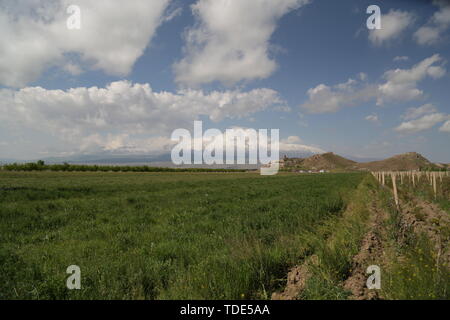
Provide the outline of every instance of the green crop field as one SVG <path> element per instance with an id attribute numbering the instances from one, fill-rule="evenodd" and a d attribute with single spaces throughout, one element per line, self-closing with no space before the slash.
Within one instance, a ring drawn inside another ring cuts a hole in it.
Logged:
<path id="1" fill-rule="evenodd" d="M 367 174 L 280 175 L 271 177 L 263 177 L 253 173 L 192 173 L 0 172 L 0 298 L 57 299 L 238 299 L 270 298 L 270 294 L 284 286 L 287 271 L 312 251 L 317 243 L 312 240 L 317 230 L 342 214 L 349 198 Z M 70 265 L 77 265 L 81 267 L 82 290 L 68 290 L 66 286 L 66 268 Z"/>

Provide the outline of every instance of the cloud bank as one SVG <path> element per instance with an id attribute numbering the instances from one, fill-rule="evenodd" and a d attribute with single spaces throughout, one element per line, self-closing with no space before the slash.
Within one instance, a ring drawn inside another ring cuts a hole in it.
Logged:
<path id="1" fill-rule="evenodd" d="M 170 132 L 177 128 L 189 128 L 194 120 L 204 115 L 213 121 L 218 121 L 228 118 L 241 118 L 266 109 L 283 107 L 285 103 L 274 90 L 263 88 L 244 92 L 239 90 L 205 92 L 201 90 L 181 90 L 177 92 L 154 92 L 149 84 L 134 84 L 128 81 L 118 81 L 110 84 L 104 88 L 92 87 L 82 87 L 65 90 L 49 90 L 39 87 L 27 87 L 17 91 L 9 89 L 0 89 L 0 121 L 14 126 L 24 132 L 31 129 L 51 135 L 86 150 L 94 146 L 104 150 L 110 150 L 128 145 L 145 145 L 141 137 L 158 136 L 170 136 Z M 132 139 L 137 139 L 138 143 L 132 143 Z"/>

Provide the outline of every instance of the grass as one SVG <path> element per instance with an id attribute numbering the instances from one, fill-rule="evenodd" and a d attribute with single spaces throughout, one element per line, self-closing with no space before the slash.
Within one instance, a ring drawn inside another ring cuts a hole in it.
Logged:
<path id="1" fill-rule="evenodd" d="M 384 281 L 383 295 L 385 299 L 403 300 L 407 299 L 420 300 L 446 300 L 450 299 L 450 274 L 448 266 L 444 265 L 439 261 L 439 257 L 433 249 L 433 245 L 425 235 L 419 235 L 409 240 L 409 243 L 399 249 L 402 259 L 399 261 L 392 260 Z"/>
<path id="2" fill-rule="evenodd" d="M 367 225 L 370 213 L 367 206 L 373 199 L 374 191 L 376 188 L 376 181 L 370 176 L 366 176 L 362 182 L 352 194 L 351 203 L 346 210 L 341 216 L 336 215 L 331 218 L 324 224 L 306 238 L 312 241 L 312 251 L 318 259 L 318 263 L 312 265 L 312 275 L 307 282 L 306 288 L 301 294 L 300 298 L 318 300 L 316 299 L 338 300 L 345 299 L 351 294 L 343 288 L 343 281 L 348 277 L 351 272 L 353 258 L 359 251 L 362 238 L 367 231 Z"/>
<path id="3" fill-rule="evenodd" d="M 418 183 L 417 181 L 414 188 L 410 182 L 406 181 L 404 185 L 400 185 L 399 189 L 407 198 L 412 196 L 417 197 L 424 200 L 429 202 L 433 202 L 440 206 L 441 208 L 450 214 L 450 177 L 446 176 L 441 180 L 439 177 L 436 179 L 437 191 L 436 196 L 428 179 L 423 176 Z"/>
<path id="4" fill-rule="evenodd" d="M 396 208 L 390 192 L 386 190 L 381 190 L 380 195 L 384 208 L 389 214 L 389 218 L 386 222 L 387 238 L 384 240 L 388 247 L 382 291 L 383 299 L 404 300 L 450 300 L 450 267 L 443 262 L 432 241 L 425 234 L 414 232 L 411 225 L 402 225 L 400 214 Z M 414 188 L 403 186 L 399 189 L 401 198 L 406 202 L 412 197 L 420 197 L 428 201 L 435 201 L 442 204 L 445 199 L 441 196 L 435 199 L 428 182 L 423 181 Z M 450 234 L 449 225 L 443 225 L 440 229 L 441 241 L 448 241 Z M 418 221 L 425 221 L 425 216 L 418 207 L 412 212 Z M 441 190 L 445 194 L 445 183 L 449 182 L 447 177 Z"/>
<path id="5" fill-rule="evenodd" d="M 450 299 L 450 267 L 443 262 L 442 254 L 435 249 L 435 244 L 426 235 L 415 232 L 411 226 L 405 226 L 401 220 L 401 214 L 396 208 L 393 197 L 392 192 L 376 183 L 371 176 L 365 177 L 353 194 L 350 204 L 342 215 L 333 216 L 315 230 L 313 235 L 304 237 L 313 244 L 311 250 L 317 258 L 318 263 L 310 264 L 311 276 L 307 282 L 305 290 L 299 295 L 301 299 L 325 299 L 332 300 L 349 298 L 350 293 L 343 288 L 343 282 L 351 272 L 352 258 L 358 252 L 361 240 L 368 229 L 369 217 L 371 213 L 368 209 L 368 205 L 373 201 L 377 208 L 387 213 L 388 220 L 381 223 L 379 236 L 383 244 L 383 256 L 369 258 L 365 265 L 380 265 L 382 274 L 380 299 L 403 300 L 408 299 L 421 300 Z M 450 234 L 449 225 L 440 225 L 441 241 L 448 241 Z M 413 196 L 420 196 L 427 199 L 428 186 L 423 186 L 414 190 Z M 406 201 L 413 191 L 402 188 L 401 193 L 402 198 Z M 421 221 L 425 218 L 417 207 L 412 213 Z M 445 197 L 438 197 L 436 201 L 442 201 Z M 441 191 L 445 194 L 445 183 Z"/>
<path id="6" fill-rule="evenodd" d="M 349 200 L 366 174 L 279 175 L 271 177 L 263 177 L 253 173 L 200 173 L 6 172 L 0 172 L 0 281 L 2 285 L 0 299 L 244 299 L 269 298 L 271 293 L 281 287 L 287 270 L 315 250 L 321 255 L 329 277 L 319 278 L 318 282 L 332 281 L 315 286 L 322 289 L 342 278 L 348 268 L 348 262 L 361 232 L 361 223 L 356 215 L 341 220 Z M 73 264 L 80 266 L 82 277 L 82 290 L 66 290 L 66 267 Z M 326 247 L 318 241 L 316 232 L 330 233 L 335 221 L 341 221 L 341 234 L 333 235 Z M 342 262 L 339 254 L 343 249 L 345 253 Z M 347 239 L 348 232 L 355 236 Z"/>

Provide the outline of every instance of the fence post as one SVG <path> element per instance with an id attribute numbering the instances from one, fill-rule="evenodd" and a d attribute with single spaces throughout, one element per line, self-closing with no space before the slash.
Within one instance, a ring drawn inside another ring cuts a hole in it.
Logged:
<path id="1" fill-rule="evenodd" d="M 399 202 L 397 189 L 396 180 L 396 174 L 393 172 L 391 172 L 392 183 L 393 185 L 394 197 L 397 208 L 399 206 Z"/>
<path id="2" fill-rule="evenodd" d="M 432 172 L 432 176 L 433 184 L 434 196 L 436 200 L 437 197 L 437 193 L 436 178 L 436 173 L 434 172 Z"/>

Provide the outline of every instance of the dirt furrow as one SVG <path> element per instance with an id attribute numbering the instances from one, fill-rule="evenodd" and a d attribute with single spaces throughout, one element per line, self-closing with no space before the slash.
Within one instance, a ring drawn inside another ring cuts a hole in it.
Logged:
<path id="1" fill-rule="evenodd" d="M 307 270 L 309 270 L 309 265 L 317 263 L 317 256 L 314 255 L 307 258 L 303 264 L 293 267 L 288 273 L 286 286 L 283 292 L 276 292 L 272 294 L 272 300 L 297 300 L 301 292 L 305 289 L 307 280 L 311 277 L 311 272 Z"/>
<path id="2" fill-rule="evenodd" d="M 350 276 L 344 281 L 344 288 L 353 294 L 348 299 L 357 300 L 375 299 L 379 298 L 377 290 L 368 290 L 366 283 L 368 275 L 366 273 L 367 267 L 371 265 L 376 265 L 380 266 L 383 262 L 384 256 L 384 251 L 382 238 L 385 231 L 383 229 L 383 223 L 387 218 L 387 214 L 378 208 L 374 200 L 370 206 L 371 216 L 369 230 L 362 240 L 360 250 L 354 257 Z"/>

